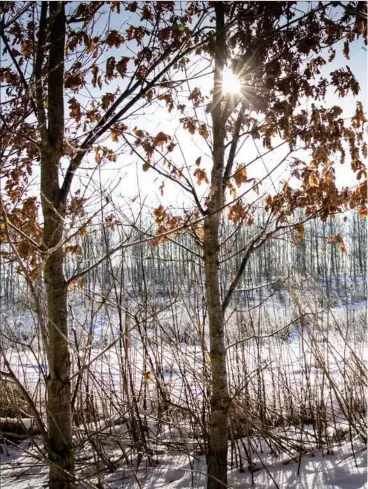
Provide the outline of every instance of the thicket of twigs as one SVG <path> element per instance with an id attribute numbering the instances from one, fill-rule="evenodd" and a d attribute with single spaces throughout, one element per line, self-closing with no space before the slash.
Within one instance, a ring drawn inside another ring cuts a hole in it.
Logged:
<path id="1" fill-rule="evenodd" d="M 189 237 L 182 236 L 157 248 L 146 243 L 135 247 L 104 263 L 70 292 L 70 316 L 72 363 L 74 430 L 80 480 L 102 485 L 105 474 L 123 465 L 133 470 L 142 464 L 156 465 L 162 453 L 175 449 L 196 457 L 206 453 L 210 388 L 207 320 L 201 263 L 188 249 L 195 250 L 195 242 Z M 350 230 L 345 231 L 344 240 L 348 253 L 342 254 L 332 246 L 321 251 L 323 239 L 337 223 L 312 224 L 308 227 L 305 241 L 292 247 L 290 236 L 270 244 L 252 259 L 227 317 L 228 376 L 230 380 L 231 414 L 229 443 L 231 466 L 253 472 L 261 466 L 263 450 L 297 460 L 316 449 L 331 453 L 336 445 L 358 436 L 366 442 L 366 410 L 364 393 L 367 382 L 367 369 L 362 355 L 367 311 L 358 306 L 366 293 L 364 246 L 355 251 L 357 224 L 353 219 Z M 44 436 L 46 365 L 44 350 L 47 340 L 20 278 L 2 271 L 3 292 L 1 346 L 3 354 L 0 411 L 3 447 L 26 438 L 34 439 L 37 449 L 34 453 L 41 465 L 45 459 L 40 437 Z M 104 232 L 84 244 L 84 253 L 92 259 L 107 250 L 117 235 Z M 236 258 L 236 247 L 247 234 L 244 229 L 228 247 L 234 249 L 233 258 L 223 264 L 224 285 Z"/>

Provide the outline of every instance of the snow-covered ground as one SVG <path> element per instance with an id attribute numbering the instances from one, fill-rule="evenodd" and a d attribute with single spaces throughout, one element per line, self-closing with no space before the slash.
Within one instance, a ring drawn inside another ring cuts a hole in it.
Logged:
<path id="1" fill-rule="evenodd" d="M 258 431 L 262 429 L 256 403 L 262 402 L 266 410 L 266 418 L 276 424 L 272 428 L 273 436 L 288 438 L 287 444 L 291 451 L 271 455 L 267 440 L 260 441 L 259 434 L 238 440 L 239 450 L 233 458 L 229 454 L 229 486 L 240 489 L 251 487 L 253 478 L 255 488 L 320 489 L 355 489 L 367 487 L 366 448 L 363 441 L 366 431 L 366 418 L 351 410 L 355 402 L 364 404 L 364 391 L 367 378 L 365 332 L 365 303 L 349 305 L 348 309 L 339 304 L 327 309 L 320 305 L 311 309 L 307 293 L 294 298 L 298 307 L 292 310 L 272 301 L 264 309 L 240 317 L 235 313 L 228 319 L 227 332 L 229 382 L 235 408 L 241 413 L 246 399 L 253 406 L 248 415 L 251 422 L 256 421 Z M 175 430 L 162 419 L 158 432 L 156 414 L 159 393 L 162 389 L 173 407 L 183 406 L 197 415 L 205 408 L 208 365 L 208 354 L 198 340 L 198 331 L 189 328 L 195 323 L 188 305 L 179 302 L 149 315 L 141 331 L 131 318 L 129 324 L 129 361 L 134 390 L 139 400 L 140 415 L 145 418 L 150 430 L 150 444 L 156 466 L 149 466 L 144 456 L 138 467 L 136 454 L 132 455 L 133 465 L 127 465 L 115 440 L 125 439 L 126 426 L 114 426 L 112 441 L 104 438 L 105 449 L 114 468 L 101 467 L 100 480 L 92 474 L 97 470 L 91 448 L 86 442 L 77 451 L 77 465 L 81 488 L 118 489 L 204 488 L 206 481 L 205 457 L 199 452 L 198 435 L 186 416 L 176 420 Z M 76 301 L 71 326 L 72 375 L 74 388 L 79 374 L 87 375 L 86 365 L 91 374 L 88 388 L 96 407 L 106 417 L 88 428 L 105 434 L 110 431 L 104 427 L 104 419 L 117 420 L 127 403 L 123 390 L 122 371 L 125 364 L 119 339 L 119 320 L 116 309 L 101 308 L 97 313 Z M 47 366 L 35 320 L 29 312 L 20 310 L 6 318 L 3 342 L 5 354 L 14 372 L 29 392 L 45 418 L 45 381 Z M 47 471 L 41 441 L 36 439 L 39 450 L 29 441 L 24 441 L 18 446 L 7 445 L 1 454 L 0 487 L 15 489 L 40 489 L 47 486 Z M 324 431 L 317 436 L 302 420 L 303 408 L 322 408 Z M 77 440 L 89 437 L 83 426 L 76 429 Z M 86 390 L 83 382 L 79 385 L 81 406 L 85 400 Z M 302 313 L 306 313 L 308 321 L 303 325 L 293 320 Z M 353 429 L 349 431 L 347 416 L 352 416 Z M 276 401 L 278 421 L 269 414 L 275 411 Z M 187 327 L 193 332 L 187 337 L 183 333 Z M 344 436 L 338 439 L 336 430 L 344 431 Z M 248 470 L 250 453 L 253 471 Z M 302 455 L 294 448 L 302 445 Z M 292 433 L 293 426 L 304 427 Z"/>
<path id="2" fill-rule="evenodd" d="M 306 455 L 292 457 L 285 455 L 278 457 L 271 456 L 266 452 L 261 453 L 255 446 L 253 456 L 254 470 L 252 475 L 246 466 L 243 472 L 229 466 L 229 487 L 242 489 L 253 487 L 260 489 L 360 489 L 367 488 L 367 451 L 363 443 L 356 439 L 353 444 L 346 442 L 341 447 L 335 447 L 332 455 L 316 451 Z M 203 489 L 206 484 L 206 469 L 204 456 L 182 454 L 177 452 L 160 453 L 155 468 L 142 464 L 138 469 L 119 462 L 111 473 L 105 474 L 100 480 L 100 487 L 112 489 L 167 489 Z M 23 443 L 19 448 L 7 447 L 1 455 L 1 487 L 9 489 L 40 489 L 47 487 L 47 469 L 42 459 L 34 448 L 30 449 L 27 443 Z M 81 482 L 80 488 L 96 488 L 98 483 L 97 476 L 89 482 L 82 482 L 85 476 L 85 471 L 81 470 L 78 475 Z M 86 465 L 94 461 L 85 459 Z M 38 455 L 39 461 L 30 455 Z M 116 454 L 116 459 L 120 458 L 120 454 Z M 352 452 L 352 444 L 354 448 L 354 456 Z M 254 486 L 252 486 L 252 476 L 254 481 Z"/>

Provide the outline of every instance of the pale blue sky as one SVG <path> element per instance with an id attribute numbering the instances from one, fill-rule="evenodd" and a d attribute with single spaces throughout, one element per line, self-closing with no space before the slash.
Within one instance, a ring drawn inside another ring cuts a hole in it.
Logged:
<path id="1" fill-rule="evenodd" d="M 163 198 L 159 195 L 159 185 L 162 180 L 154 171 L 142 172 L 142 163 L 135 155 L 131 156 L 126 154 L 119 158 L 117 165 L 109 165 L 102 170 L 104 182 L 116 182 L 115 167 L 121 167 L 120 176 L 124 177 L 121 186 L 116 187 L 116 193 L 119 198 L 134 197 L 138 192 L 138 186 L 148 205 L 152 205 Z M 197 156 L 202 156 L 202 164 L 210 160 L 209 150 L 204 143 L 197 137 L 193 138 L 188 132 L 180 128 L 179 118 L 174 112 L 169 115 L 165 109 L 152 108 L 139 120 L 139 125 L 154 134 L 161 130 L 172 135 L 176 128 L 183 152 L 178 149 L 175 153 L 177 161 L 182 161 L 184 155 L 189 164 L 193 164 Z M 330 89 L 327 99 L 327 106 L 339 105 L 344 109 L 343 117 L 350 117 L 355 113 L 356 103 L 359 99 L 364 103 L 367 99 L 367 53 L 359 41 L 351 50 L 351 58 L 349 62 L 342 54 L 342 44 L 338 46 L 335 60 L 322 70 L 329 72 L 342 66 L 349 65 L 360 83 L 361 91 L 358 98 L 351 94 L 345 98 L 340 98 Z M 249 169 L 249 176 L 262 178 L 266 172 L 264 164 L 269 168 L 274 166 L 285 154 L 288 148 L 282 148 L 264 159 L 264 163 L 258 162 L 254 167 Z M 184 191 L 168 181 L 165 185 L 165 193 L 164 202 L 174 206 L 188 204 Z M 256 157 L 258 148 L 263 153 L 264 149 L 260 140 L 245 144 L 239 153 L 238 162 L 246 163 Z M 337 177 L 339 185 L 345 185 L 353 182 L 349 164 L 342 165 L 336 164 Z M 288 178 L 288 165 L 285 164 L 273 174 L 273 180 L 276 184 L 279 180 Z M 212 87 L 212 77 L 208 77 L 208 80 L 202 80 L 203 87 L 209 91 Z M 272 190 L 272 183 L 269 181 L 264 183 L 264 190 Z M 202 184 L 199 189 L 199 196 L 206 192 L 206 185 Z M 313 100 L 308 100 L 305 105 L 309 108 Z M 192 87 L 199 84 L 195 83 Z M 253 198 L 255 194 L 251 193 Z"/>
<path id="2" fill-rule="evenodd" d="M 137 157 L 128 153 L 119 156 L 117 162 L 109 164 L 94 172 L 91 179 L 91 168 L 95 166 L 94 159 L 94 153 L 86 157 L 75 181 L 75 187 L 79 186 L 79 182 L 92 184 L 89 194 L 100 188 L 99 177 L 101 173 L 103 185 L 108 191 L 109 187 L 114 187 L 114 202 L 121 202 L 134 198 L 140 190 L 142 199 L 146 199 L 147 206 L 156 205 L 158 200 L 162 199 L 159 192 L 159 186 L 162 180 L 154 171 L 142 172 L 142 163 Z M 175 109 L 170 115 L 165 108 L 159 109 L 155 106 L 147 109 L 143 115 L 129 121 L 131 128 L 136 124 L 141 128 L 148 130 L 152 134 L 163 131 L 173 135 L 175 132 L 181 144 L 173 154 L 177 166 L 182 166 L 184 158 L 190 166 L 198 156 L 202 156 L 202 166 L 210 167 L 210 150 L 203 141 L 197 137 L 193 137 L 186 131 L 180 127 L 179 119 L 181 115 L 176 114 Z M 367 52 L 363 47 L 363 40 L 352 45 L 350 62 L 342 54 L 342 44 L 338 46 L 335 60 L 322 69 L 328 72 L 348 64 L 356 76 L 361 86 L 361 92 L 358 97 L 350 95 L 343 100 L 331 91 L 327 98 L 327 103 L 330 107 L 335 104 L 342 105 L 344 112 L 343 117 L 349 117 L 354 114 L 357 99 L 365 103 L 367 99 Z M 169 203 L 174 206 L 189 205 L 188 198 L 182 189 L 173 183 L 165 182 L 165 203 Z M 282 148 L 250 168 L 248 172 L 249 176 L 261 178 L 265 173 L 265 165 L 272 168 L 285 154 L 286 149 Z M 245 164 L 257 156 L 257 148 L 263 153 L 261 140 L 246 142 L 239 153 L 237 161 Z M 127 13 L 122 10 L 121 14 L 111 16 L 111 28 L 124 31 L 126 24 L 129 19 L 137 20 L 136 14 Z M 343 185 L 351 182 L 351 175 L 348 163 L 342 167 L 337 164 L 338 174 L 338 182 Z M 90 85 L 75 95 L 81 102 L 88 101 L 91 96 L 96 96 L 97 92 Z M 190 87 L 199 86 L 209 95 L 213 82 L 211 75 L 206 78 L 192 83 Z M 119 49 L 109 50 L 108 56 L 116 55 L 117 61 L 122 56 L 128 56 L 127 44 L 123 44 Z M 288 165 L 284 165 L 273 174 L 275 184 L 281 179 L 288 177 Z M 104 90 L 114 92 L 118 87 L 122 91 L 126 84 L 125 80 L 119 79 L 111 82 L 108 88 Z M 199 196 L 203 195 L 207 189 L 205 184 L 198 188 Z M 272 181 L 267 181 L 263 190 L 272 190 Z M 106 60 L 106 54 L 98 60 L 105 66 Z M 106 143 L 114 149 L 120 147 L 110 141 Z M 66 107 L 69 112 L 68 100 L 72 94 L 67 94 L 66 99 Z M 306 101 L 307 107 L 314 101 Z M 101 25 L 105 23 L 106 18 L 102 18 Z M 136 49 L 134 41 L 132 49 Z"/>

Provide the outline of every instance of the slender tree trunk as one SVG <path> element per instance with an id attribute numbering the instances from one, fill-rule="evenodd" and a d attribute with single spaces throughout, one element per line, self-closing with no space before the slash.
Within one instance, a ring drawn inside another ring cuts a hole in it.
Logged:
<path id="1" fill-rule="evenodd" d="M 212 376 L 210 428 L 210 434 L 208 456 L 208 472 L 207 489 L 222 489 L 227 483 L 227 454 L 229 399 L 227 378 L 224 324 L 220 288 L 219 239 L 221 212 L 217 212 L 223 204 L 224 142 L 225 135 L 222 117 L 222 72 L 224 67 L 225 49 L 224 16 L 224 10 L 222 2 L 218 2 L 215 7 L 216 11 L 216 42 L 215 75 L 212 116 L 213 124 L 213 165 L 211 179 L 211 186 L 212 190 L 208 206 L 208 215 L 204 224 L 204 256 L 206 287 L 206 293 L 209 321 L 211 372 Z"/>
<path id="2" fill-rule="evenodd" d="M 220 295 L 219 272 L 219 248 L 218 237 L 219 215 L 215 214 L 206 220 L 204 234 L 204 255 L 206 286 L 206 294 L 209 320 L 210 342 L 210 350 L 212 381 L 211 412 L 210 423 L 210 433 L 208 457 L 208 476 L 207 489 L 223 489 L 223 484 L 227 484 L 227 456 L 228 422 L 229 401 L 226 364 L 226 353 L 224 335 L 224 320 Z"/>
<path id="3" fill-rule="evenodd" d="M 63 86 L 64 64 L 65 24 L 64 4 L 60 2 L 49 2 L 50 24 L 51 22 L 48 74 L 48 96 L 47 129 L 41 126 L 41 197 L 44 222 L 44 246 L 48 254 L 44 268 L 44 276 L 47 298 L 48 324 L 48 349 L 49 375 L 47 385 L 48 449 L 50 464 L 50 473 L 49 488 L 54 489 L 71 489 L 73 485 L 74 463 L 72 445 L 72 426 L 70 372 L 70 362 L 68 342 L 67 307 L 67 286 L 64 275 L 64 253 L 61 244 L 64 228 L 65 204 L 60 201 L 59 168 L 63 147 L 64 127 L 64 103 Z"/>
<path id="4" fill-rule="evenodd" d="M 48 327 L 49 337 L 48 341 L 49 373 L 47 388 L 47 400 L 49 456 L 50 462 L 50 489 L 69 489 L 73 486 L 72 481 L 67 473 L 73 474 L 74 465 L 72 447 L 71 389 L 69 378 L 70 374 L 70 361 L 68 345 L 67 306 L 67 290 L 63 270 L 63 251 L 61 247 L 49 255 L 44 270 L 44 277 L 46 285 L 48 313 Z M 49 208 L 44 208 L 44 229 L 45 241 L 51 246 L 58 243 L 62 237 L 62 221 L 55 217 L 55 212 Z"/>

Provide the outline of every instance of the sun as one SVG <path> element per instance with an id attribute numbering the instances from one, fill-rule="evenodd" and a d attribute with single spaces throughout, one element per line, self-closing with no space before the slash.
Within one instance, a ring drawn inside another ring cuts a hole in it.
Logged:
<path id="1" fill-rule="evenodd" d="M 237 95 L 241 93 L 242 86 L 240 80 L 229 68 L 225 68 L 223 72 L 222 85 L 222 89 L 224 94 L 228 94 Z"/>

